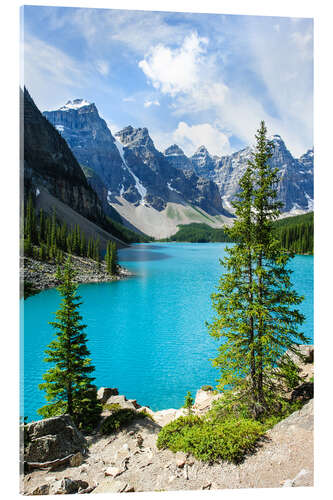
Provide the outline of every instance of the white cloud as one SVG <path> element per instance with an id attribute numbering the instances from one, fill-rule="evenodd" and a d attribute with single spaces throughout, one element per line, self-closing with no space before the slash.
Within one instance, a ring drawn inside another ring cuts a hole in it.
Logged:
<path id="1" fill-rule="evenodd" d="M 94 49 L 98 48 L 103 50 L 114 47 L 114 43 L 118 42 L 128 49 L 140 55 L 148 51 L 151 46 L 172 40 L 176 43 L 180 43 L 189 28 L 181 23 L 174 25 L 168 23 L 168 14 L 160 12 L 138 11 L 106 9 L 88 9 L 80 8 L 73 11 L 72 9 L 62 13 L 61 19 L 57 21 L 59 26 L 69 24 L 83 36 L 89 46 Z"/>
<path id="2" fill-rule="evenodd" d="M 23 47 L 24 53 L 24 83 L 30 92 L 40 110 L 51 109 L 55 109 L 70 99 L 77 93 L 77 89 L 84 89 L 88 82 L 88 75 L 85 66 L 79 63 L 69 56 L 60 50 L 30 35 L 26 34 Z"/>
<path id="3" fill-rule="evenodd" d="M 98 71 L 101 75 L 105 76 L 109 74 L 109 65 L 107 61 L 103 60 L 100 60 L 96 62 L 96 66 Z"/>
<path id="4" fill-rule="evenodd" d="M 152 48 L 139 65 L 150 83 L 163 94 L 168 94 L 172 99 L 170 106 L 174 114 L 187 121 L 191 113 L 196 122 L 204 116 L 204 123 L 215 123 L 218 129 L 229 136 L 233 134 L 247 144 L 251 143 L 261 120 L 265 120 L 270 132 L 281 134 L 293 154 L 299 155 L 312 145 L 312 28 L 291 34 L 281 22 L 279 29 L 272 29 L 272 25 L 267 25 L 264 32 L 255 22 L 250 24 L 247 32 L 237 33 L 241 40 L 247 39 L 248 59 L 246 65 L 247 70 L 251 71 L 260 82 L 264 91 L 249 86 L 242 80 L 235 79 L 227 86 L 223 71 L 218 62 L 216 53 L 208 52 L 208 40 L 195 33 L 185 39 L 179 47 L 173 48 L 159 44 Z M 230 65 L 237 64 L 231 61 Z"/>
<path id="5" fill-rule="evenodd" d="M 160 106 L 160 104 L 158 100 L 146 100 L 144 103 L 144 107 L 159 106 Z"/>
<path id="6" fill-rule="evenodd" d="M 295 32 L 290 35 L 290 37 L 292 41 L 293 42 L 300 53 L 301 57 L 305 59 L 312 59 L 313 55 L 313 36 L 312 29 L 311 31 L 303 32 Z"/>
<path id="7" fill-rule="evenodd" d="M 136 100 L 134 96 L 127 96 L 129 97 L 124 97 L 122 100 L 125 102 L 135 102 L 135 100 Z"/>
<path id="8" fill-rule="evenodd" d="M 227 135 L 217 128 L 208 123 L 203 123 L 195 125 L 190 125 L 184 121 L 180 121 L 174 130 L 167 132 L 162 132 L 159 130 L 152 130 L 150 133 L 156 147 L 159 151 L 163 151 L 172 144 L 178 144 L 187 156 L 191 156 L 201 145 L 205 145 L 211 155 L 216 155 L 229 154 L 231 150 Z"/>
<path id="9" fill-rule="evenodd" d="M 180 121 L 176 129 L 173 133 L 174 142 L 178 144 L 187 154 L 191 155 L 196 149 L 202 145 L 205 145 L 210 154 L 215 155 L 219 155 L 230 153 L 230 146 L 228 137 L 222 132 L 215 128 L 211 124 L 207 123 L 189 126 L 185 121 Z"/>
<path id="10" fill-rule="evenodd" d="M 150 52 L 144 59 L 139 62 L 139 66 L 156 89 L 160 89 L 162 93 L 174 96 L 179 93 L 188 92 L 199 82 L 201 76 L 199 70 L 202 55 L 206 50 L 206 46 L 208 42 L 207 38 L 199 37 L 195 32 L 185 38 L 181 47 L 173 50 L 170 48 L 160 44 L 152 48 Z"/>

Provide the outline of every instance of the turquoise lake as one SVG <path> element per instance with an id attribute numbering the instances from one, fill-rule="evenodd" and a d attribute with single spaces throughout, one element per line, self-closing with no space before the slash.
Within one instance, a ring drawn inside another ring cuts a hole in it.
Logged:
<path id="1" fill-rule="evenodd" d="M 191 391 L 193 395 L 204 384 L 214 385 L 219 373 L 208 360 L 217 355 L 218 342 L 209 336 L 205 324 L 213 316 L 210 295 L 216 288 L 223 269 L 219 263 L 219 258 L 223 257 L 227 243 L 200 244 L 176 243 L 135 245 L 119 252 L 119 262 L 135 273 L 135 277 L 117 282 L 79 285 L 79 293 L 82 298 L 81 314 L 87 327 L 88 345 L 95 368 L 96 386 L 115 387 L 128 398 L 133 398 L 143 405 L 148 405 L 155 410 L 182 406 L 186 392 Z M 59 307 L 60 298 L 56 289 L 51 289 L 28 298 L 21 307 L 21 359 L 25 374 L 21 378 L 21 415 L 27 416 L 29 421 L 40 418 L 35 411 L 46 403 L 44 393 L 38 389 L 43 373 L 50 367 L 43 361 L 45 349 L 54 336 L 54 329 L 47 323 L 54 320 L 54 313 Z M 313 256 L 296 256 L 290 264 L 293 274 L 293 283 L 298 293 L 306 297 L 299 309 L 307 318 L 301 329 L 313 340 Z"/>

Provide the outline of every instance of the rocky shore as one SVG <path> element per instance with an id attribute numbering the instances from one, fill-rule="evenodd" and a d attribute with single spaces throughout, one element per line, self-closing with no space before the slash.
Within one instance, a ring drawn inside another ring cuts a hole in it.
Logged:
<path id="1" fill-rule="evenodd" d="M 58 286 L 59 282 L 56 277 L 57 265 L 49 262 L 44 262 L 28 257 L 21 257 L 20 266 L 21 288 L 23 296 L 23 290 L 28 290 L 28 294 L 24 293 L 25 296 L 50 288 Z M 78 284 L 117 281 L 134 275 L 124 267 L 118 266 L 117 275 L 111 275 L 107 272 L 105 263 L 101 262 L 99 269 L 97 262 L 91 259 L 81 257 L 73 255 L 71 257 L 72 266 L 78 274 L 74 280 Z"/>
<path id="2" fill-rule="evenodd" d="M 118 394 L 117 389 L 99 388 L 98 397 L 105 408 L 102 414 L 102 421 L 112 413 L 112 406 L 148 412 L 149 417 L 136 419 L 123 430 L 109 435 L 102 435 L 98 429 L 92 434 L 83 436 L 76 428 L 68 415 L 32 422 L 25 427 L 25 474 L 22 470 L 21 492 L 26 495 L 69 494 L 187 490 L 313 486 L 313 394 L 306 397 L 307 402 L 303 407 L 270 429 L 257 447 L 256 452 L 249 454 L 240 464 L 233 464 L 223 461 L 212 464 L 202 462 L 187 454 L 179 452 L 174 453 L 167 449 L 157 450 L 156 443 L 158 433 L 164 425 L 184 414 L 184 409 L 172 409 L 153 412 L 150 408 L 139 405 L 137 401 Z M 223 396 L 210 390 L 198 390 L 192 412 L 200 416 L 207 412 L 215 399 Z M 302 385 L 310 383 L 313 376 L 313 346 L 301 346 L 303 361 L 299 365 L 303 379 Z"/>

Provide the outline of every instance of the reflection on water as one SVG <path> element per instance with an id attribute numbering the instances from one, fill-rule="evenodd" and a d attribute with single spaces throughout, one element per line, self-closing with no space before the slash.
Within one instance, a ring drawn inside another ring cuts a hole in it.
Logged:
<path id="1" fill-rule="evenodd" d="M 80 309 L 86 329 L 88 345 L 95 368 L 95 382 L 98 387 L 118 387 L 119 393 L 157 410 L 168 408 L 178 408 L 183 405 L 187 391 L 191 391 L 193 396 L 201 385 L 215 386 L 219 373 L 209 360 L 216 357 L 220 342 L 209 336 L 205 323 L 213 318 L 210 295 L 215 291 L 223 269 L 218 260 L 224 257 L 225 243 L 186 244 L 182 243 L 147 244 L 139 244 L 119 252 L 119 261 L 135 274 L 131 279 L 102 283 L 80 285 L 79 290 L 83 302 Z M 24 352 L 24 405 L 20 412 L 30 420 L 41 418 L 35 411 L 45 404 L 44 392 L 37 389 L 42 380 L 42 376 L 49 367 L 44 361 L 44 350 L 54 337 L 55 331 L 48 322 L 54 320 L 54 313 L 59 307 L 60 296 L 56 289 L 50 289 L 30 297 L 24 303 L 24 342 L 20 345 Z M 301 330 L 313 339 L 313 256 L 297 256 L 291 261 L 292 281 L 296 290 L 305 297 L 299 308 L 306 318 Z"/>
<path id="2" fill-rule="evenodd" d="M 164 253 L 159 251 L 160 249 L 165 247 L 157 245 L 156 246 L 150 245 L 135 245 L 134 247 L 122 249 L 118 251 L 119 259 L 121 261 L 129 262 L 140 261 L 146 261 L 163 260 L 171 258 L 171 255 Z"/>

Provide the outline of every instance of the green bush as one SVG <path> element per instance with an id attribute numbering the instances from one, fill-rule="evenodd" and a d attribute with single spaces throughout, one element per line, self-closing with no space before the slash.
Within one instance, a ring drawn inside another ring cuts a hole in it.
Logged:
<path id="1" fill-rule="evenodd" d="M 188 391 L 186 397 L 185 395 L 185 399 L 183 407 L 184 408 L 187 410 L 188 414 L 191 414 L 193 405 L 194 404 L 194 400 L 193 399 L 190 391 Z"/>
<path id="2" fill-rule="evenodd" d="M 201 388 L 201 390 L 206 391 L 213 391 L 213 387 L 210 385 L 203 385 Z"/>
<path id="3" fill-rule="evenodd" d="M 111 403 L 113 404 L 104 404 L 103 406 L 103 410 L 114 411 L 119 410 L 121 408 L 120 404 L 116 403 Z"/>
<path id="4" fill-rule="evenodd" d="M 284 380 L 286 385 L 288 389 L 293 389 L 297 387 L 301 382 L 301 378 L 299 375 L 300 369 L 290 358 L 286 358 L 281 360 L 279 367 L 279 376 Z"/>
<path id="5" fill-rule="evenodd" d="M 221 460 L 226 460 L 237 463 L 243 459 L 246 453 L 253 451 L 258 440 L 265 432 L 263 425 L 259 422 L 248 419 L 241 419 L 229 418 L 222 421 L 214 421 L 190 415 L 186 417 L 181 417 L 163 427 L 158 436 L 157 445 L 159 449 L 170 448 L 173 452 L 182 451 L 186 453 L 190 453 L 198 459 L 203 461 L 210 462 Z"/>
<path id="6" fill-rule="evenodd" d="M 141 411 L 137 413 L 143 418 L 148 418 L 153 421 L 155 421 L 153 416 L 151 414 L 144 410 L 141 410 Z"/>
<path id="7" fill-rule="evenodd" d="M 138 412 L 132 409 L 125 408 L 120 408 L 111 415 L 105 419 L 101 427 L 101 434 L 111 434 L 116 432 L 130 424 L 133 420 L 146 417 L 146 414 L 143 412 Z"/>

